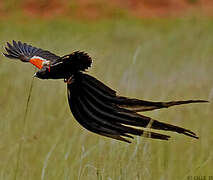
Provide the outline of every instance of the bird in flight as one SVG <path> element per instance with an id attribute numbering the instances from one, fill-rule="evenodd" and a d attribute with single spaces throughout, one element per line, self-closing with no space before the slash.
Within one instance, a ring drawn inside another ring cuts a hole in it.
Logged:
<path id="1" fill-rule="evenodd" d="M 54 54 L 49 51 L 34 47 L 25 43 L 13 41 L 11 44 L 7 42 L 6 51 L 3 55 L 11 59 L 20 59 L 22 62 L 31 63 L 39 69 L 34 75 L 36 77 L 42 79 L 63 79 L 67 86 L 68 101 L 72 113 L 74 117 L 83 127 L 92 132 L 104 136 L 130 143 L 134 136 L 141 136 L 149 138 L 164 140 L 168 140 L 171 136 L 157 132 L 155 130 L 170 131 L 182 134 L 198 139 L 198 136 L 190 130 L 174 125 L 158 121 L 146 116 L 139 114 L 138 112 L 150 111 L 156 109 L 167 108 L 172 106 L 193 103 L 198 103 L 209 102 L 204 100 L 191 100 L 181 101 L 159 102 L 154 102 L 125 97 L 117 95 L 115 91 L 107 86 L 103 83 L 85 72 L 91 65 L 92 61 L 91 57 L 85 52 L 76 51 L 70 54 L 61 57 Z"/>

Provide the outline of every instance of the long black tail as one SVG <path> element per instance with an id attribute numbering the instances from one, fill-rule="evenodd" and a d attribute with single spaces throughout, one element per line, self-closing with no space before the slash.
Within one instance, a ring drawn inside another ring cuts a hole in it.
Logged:
<path id="1" fill-rule="evenodd" d="M 74 116 L 80 124 L 89 130 L 95 133 L 109 137 L 127 142 L 131 142 L 127 138 L 133 138 L 132 134 L 133 135 L 144 136 L 146 137 L 164 140 L 168 140 L 171 136 L 157 133 L 150 130 L 152 129 L 168 131 L 171 131 L 186 135 L 197 139 L 198 137 L 195 133 L 190 130 L 170 124 L 164 123 L 142 115 L 133 110 L 127 108 L 127 105 L 132 106 L 136 102 L 147 102 L 139 100 L 116 96 L 116 92 L 105 85 L 93 77 L 83 73 L 79 73 L 73 77 L 73 80 L 71 84 L 68 84 L 68 99 L 71 110 Z M 197 102 L 207 102 L 200 100 L 193 101 L 178 101 L 165 103 L 164 106 L 169 106 Z M 164 107 L 154 105 L 155 109 Z M 152 102 L 148 102 L 153 106 L 154 106 Z M 145 105 L 148 107 L 147 103 Z M 124 104 L 126 105 L 124 108 Z"/>
<path id="2" fill-rule="evenodd" d="M 203 100 L 191 100 L 179 101 L 161 102 L 156 102 L 146 101 L 135 99 L 130 99 L 122 97 L 118 97 L 118 102 L 120 107 L 130 110 L 134 111 L 135 112 L 152 111 L 152 110 L 164 108 L 168 108 L 172 106 L 188 104 L 195 103 L 205 103 L 209 101 Z"/>
<path id="3" fill-rule="evenodd" d="M 142 100 L 130 98 L 119 96 L 116 95 L 116 91 L 113 90 L 92 76 L 86 75 L 84 77 L 87 81 L 89 86 L 95 90 L 93 91 L 97 91 L 98 94 L 102 95 L 104 99 L 108 100 L 118 105 L 119 107 L 136 112 L 149 111 L 157 109 L 166 108 L 173 106 L 186 104 L 197 103 L 205 103 L 209 101 L 203 100 L 190 100 L 180 101 L 160 102 L 155 102 Z M 99 90 L 98 92 L 96 86 L 100 91 Z"/>

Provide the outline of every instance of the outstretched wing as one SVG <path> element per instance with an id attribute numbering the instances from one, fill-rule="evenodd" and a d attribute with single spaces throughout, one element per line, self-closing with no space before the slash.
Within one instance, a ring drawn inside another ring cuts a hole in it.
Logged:
<path id="1" fill-rule="evenodd" d="M 49 51 L 34 47 L 25 43 L 23 43 L 19 41 L 17 42 L 13 40 L 13 43 L 11 44 L 7 42 L 7 47 L 5 47 L 5 49 L 7 52 L 8 53 L 3 53 L 4 55 L 5 56 L 12 59 L 19 59 L 24 62 L 30 62 L 31 59 L 35 60 L 33 61 L 40 60 L 45 61 L 49 61 L 53 62 L 60 58 L 58 56 L 54 54 Z"/>
<path id="2" fill-rule="evenodd" d="M 83 73 L 79 73 L 73 77 L 72 83 L 68 84 L 68 99 L 71 110 L 76 120 L 83 126 L 87 129 L 95 133 L 105 136 L 120 140 L 127 142 L 131 142 L 127 138 L 133 138 L 132 134 L 133 135 L 144 136 L 146 137 L 164 140 L 168 140 L 170 136 L 153 132 L 151 132 L 149 128 L 160 130 L 171 131 L 187 135 L 194 138 L 198 138 L 195 133 L 187 129 L 161 122 L 139 114 L 122 106 L 125 104 L 127 106 L 136 101 L 136 99 L 130 99 L 123 97 L 116 96 L 116 92 L 105 85 L 93 77 Z M 144 106 L 148 107 L 149 105 L 147 101 L 143 101 L 137 100 L 141 103 L 146 102 Z M 137 127 L 148 128 L 149 131 L 145 131 Z M 157 105 L 155 109 L 160 108 Z M 154 106 L 150 101 L 152 107 Z"/>

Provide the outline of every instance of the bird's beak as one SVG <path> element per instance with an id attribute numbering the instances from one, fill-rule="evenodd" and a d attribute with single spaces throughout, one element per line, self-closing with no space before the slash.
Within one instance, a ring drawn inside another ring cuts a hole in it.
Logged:
<path id="1" fill-rule="evenodd" d="M 38 77 L 37 74 L 38 73 L 34 73 L 33 77 Z"/>

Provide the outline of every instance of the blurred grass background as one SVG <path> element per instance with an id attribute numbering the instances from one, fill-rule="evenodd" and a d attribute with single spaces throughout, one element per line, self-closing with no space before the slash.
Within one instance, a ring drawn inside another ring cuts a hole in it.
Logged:
<path id="1" fill-rule="evenodd" d="M 184 127 L 197 133 L 200 139 L 196 140 L 174 133 L 169 133 L 174 137 L 170 141 L 165 142 L 137 137 L 131 145 L 99 136 L 85 130 L 75 121 L 68 107 L 66 92 L 66 86 L 62 80 L 44 80 L 34 79 L 31 96 L 25 123 L 24 116 L 33 74 L 35 70 L 31 65 L 7 59 L 0 55 L 0 132 L 1 136 L 0 147 L 0 178 L 5 180 L 14 179 L 79 179 L 118 180 L 143 179 L 152 180 L 186 179 L 190 176 L 212 176 L 213 155 L 212 151 L 213 145 L 212 103 L 188 105 L 150 112 L 144 114 L 159 120 Z M 0 19 L 0 41 L 1 51 L 4 51 L 3 47 L 7 41 L 18 40 L 49 50 L 59 55 L 63 55 L 76 50 L 82 50 L 88 52 L 93 59 L 93 65 L 89 73 L 116 90 L 122 95 L 148 100 L 161 101 L 196 99 L 206 99 L 211 101 L 213 96 L 213 59 L 212 55 L 213 31 L 213 20 L 209 17 L 196 17 L 140 19 L 129 17 L 103 19 L 98 21 L 70 20 L 69 17 L 48 19 L 40 18 L 30 18 L 22 15 L 18 17 Z"/>

